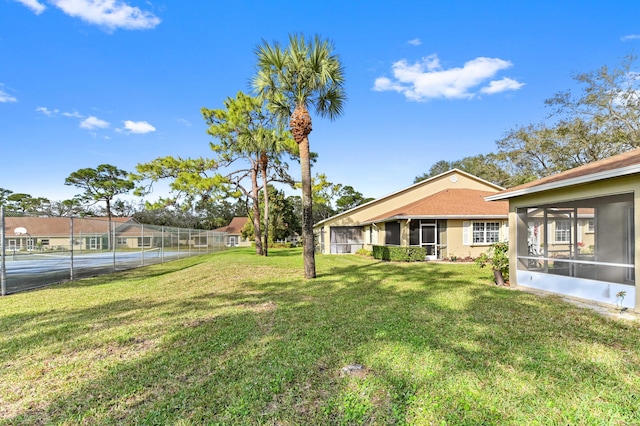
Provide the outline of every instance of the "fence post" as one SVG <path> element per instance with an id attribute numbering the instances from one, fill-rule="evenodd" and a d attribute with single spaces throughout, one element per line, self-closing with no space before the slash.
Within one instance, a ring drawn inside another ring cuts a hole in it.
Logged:
<path id="1" fill-rule="evenodd" d="M 115 225 L 112 221 L 109 226 L 113 228 L 108 230 L 108 233 L 112 235 L 111 237 L 113 254 L 112 253 L 113 261 L 113 270 L 115 273 L 117 265 L 116 256 L 116 227 Z"/>
<path id="2" fill-rule="evenodd" d="M 5 242 L 5 207 L 1 205 L 0 210 L 0 223 L 1 231 L 0 229 L 1 251 L 1 266 L 0 293 L 1 297 L 6 295 L 6 264 L 5 259 L 6 255 Z"/>
<path id="3" fill-rule="evenodd" d="M 161 263 L 164 263 L 164 241 L 165 235 L 164 230 L 164 226 L 161 226 Z"/>
<path id="4" fill-rule="evenodd" d="M 74 225 L 73 216 L 70 216 L 70 280 L 73 281 L 74 277 L 74 241 L 75 243 L 74 236 Z M 82 241 L 80 237 L 80 241 L 82 245 Z"/>
<path id="5" fill-rule="evenodd" d="M 141 224 L 141 265 L 144 266 L 144 245 L 145 247 L 144 240 L 144 224 Z"/>

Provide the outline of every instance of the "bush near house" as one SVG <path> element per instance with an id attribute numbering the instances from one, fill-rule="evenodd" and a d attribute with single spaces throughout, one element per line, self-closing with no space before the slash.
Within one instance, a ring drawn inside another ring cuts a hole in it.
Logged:
<path id="1" fill-rule="evenodd" d="M 424 261 L 426 257 L 426 249 L 422 247 L 406 247 L 384 246 L 373 246 L 373 256 L 375 259 L 401 262 L 411 262 Z"/>
<path id="2" fill-rule="evenodd" d="M 486 253 L 482 253 L 475 261 L 482 268 L 488 265 L 495 271 L 499 271 L 502 275 L 504 281 L 509 281 L 509 243 L 505 241 L 506 242 L 497 242 L 492 244 L 489 248 Z"/>

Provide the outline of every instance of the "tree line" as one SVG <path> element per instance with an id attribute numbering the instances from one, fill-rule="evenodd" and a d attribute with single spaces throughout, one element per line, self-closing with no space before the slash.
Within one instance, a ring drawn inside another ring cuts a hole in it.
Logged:
<path id="1" fill-rule="evenodd" d="M 640 75 L 635 69 L 637 58 L 636 54 L 629 54 L 615 67 L 603 66 L 593 71 L 576 73 L 571 76 L 579 89 L 576 94 L 569 90 L 559 92 L 543 102 L 550 112 L 543 122 L 516 126 L 505 133 L 496 143 L 496 152 L 466 157 L 453 161 L 438 160 L 425 174 L 415 177 L 415 183 L 453 168 L 457 168 L 507 188 L 548 176 L 640 147 Z"/>

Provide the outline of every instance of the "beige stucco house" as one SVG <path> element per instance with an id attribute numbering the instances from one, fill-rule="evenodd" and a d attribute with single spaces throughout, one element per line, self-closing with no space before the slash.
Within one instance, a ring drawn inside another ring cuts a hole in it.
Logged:
<path id="1" fill-rule="evenodd" d="M 392 246 L 420 246 L 425 248 L 429 260 L 438 259 L 476 257 L 485 252 L 491 243 L 506 240 L 507 234 L 508 202 L 486 202 L 485 197 L 500 192 L 503 188 L 460 170 L 454 169 L 417 183 L 389 195 L 364 204 L 315 224 L 314 231 L 319 252 L 326 254 L 337 253 L 354 253 L 361 248 L 370 249 L 375 245 Z"/>
<path id="2" fill-rule="evenodd" d="M 73 250 L 104 250 L 109 249 L 110 234 L 116 249 L 129 249 L 171 247 L 184 247 L 197 248 L 217 247 L 227 242 L 228 236 L 220 232 L 140 224 L 132 217 L 113 217 L 111 228 L 107 217 L 74 218 L 50 217 L 9 216 L 5 218 L 6 251 L 59 250 L 69 250 L 73 241 Z M 237 226 L 243 225 L 243 221 L 236 221 Z"/>
<path id="3" fill-rule="evenodd" d="M 640 296 L 636 290 L 637 274 L 635 266 L 639 260 L 635 245 L 640 238 L 640 150 L 635 150 L 493 194 L 486 197 L 486 201 L 509 202 L 510 279 L 512 285 L 524 286 L 629 308 L 640 307 Z"/>
<path id="4" fill-rule="evenodd" d="M 5 225 L 6 251 L 39 249 L 44 250 L 69 250 L 71 241 L 74 241 L 74 248 L 84 250 L 95 250 L 106 249 L 108 244 L 109 226 L 108 218 L 104 217 L 79 218 L 51 217 L 34 217 L 26 216 L 12 217 L 5 217 Z M 139 225 L 134 219 L 129 217 L 112 217 L 112 224 L 118 234 L 117 244 L 133 247 L 137 247 L 140 233 L 126 238 L 119 235 L 122 229 L 127 229 L 132 225 Z"/>
<path id="5" fill-rule="evenodd" d="M 249 219 L 248 217 L 234 217 L 227 226 L 215 229 L 214 232 L 226 233 L 224 244 L 229 247 L 236 247 L 234 246 L 242 247 L 251 246 L 251 240 L 243 237 L 241 232 L 244 227 L 247 223 Z"/>

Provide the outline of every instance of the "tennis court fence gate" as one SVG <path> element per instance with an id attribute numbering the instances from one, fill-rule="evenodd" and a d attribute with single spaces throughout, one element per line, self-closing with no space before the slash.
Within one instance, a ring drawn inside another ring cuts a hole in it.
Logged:
<path id="1" fill-rule="evenodd" d="M 25 213 L 5 212 L 5 207 L 0 207 L 0 240 L 1 245 L 0 262 L 1 281 L 0 292 L 2 296 L 79 278 L 98 275 L 182 258 L 190 256 L 226 250 L 227 234 L 214 231 L 141 224 L 130 218 L 115 217 L 110 220 L 105 217 L 42 217 Z"/>

